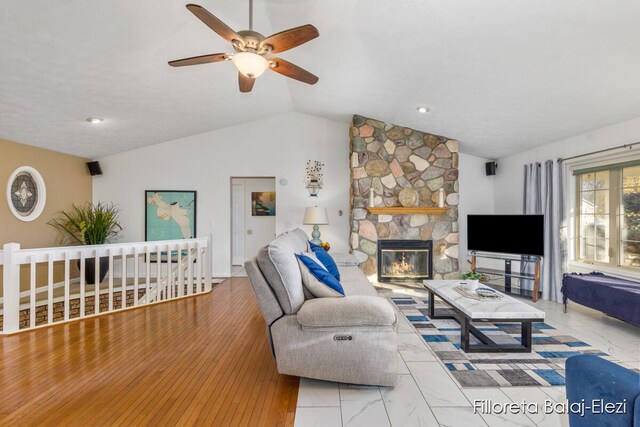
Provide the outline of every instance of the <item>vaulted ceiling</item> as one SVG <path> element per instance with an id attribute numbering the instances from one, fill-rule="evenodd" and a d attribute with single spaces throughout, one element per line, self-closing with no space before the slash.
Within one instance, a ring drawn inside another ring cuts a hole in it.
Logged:
<path id="1" fill-rule="evenodd" d="M 46 1 L 26 0 L 0 2 L 0 137 L 47 148 L 94 158 L 294 110 L 346 122 L 355 113 L 459 139 L 465 152 L 495 158 L 640 116 L 640 33 L 636 28 L 640 17 L 640 1 L 620 0 L 614 4 L 598 0 L 265 0 L 256 0 L 254 28 L 265 35 L 310 22 L 319 29 L 320 38 L 280 55 L 321 77 L 318 85 L 309 86 L 269 72 L 259 78 L 252 93 L 242 94 L 238 92 L 236 71 L 232 63 L 209 64 L 178 69 L 167 66 L 167 60 L 210 53 L 229 52 L 231 46 L 194 17 L 180 0 Z M 199 3 L 236 30 L 248 28 L 248 2 L 233 0 L 203 0 Z M 100 117 L 106 120 L 98 126 L 87 123 L 86 117 Z M 417 114 L 418 105 L 430 107 L 430 114 Z"/>

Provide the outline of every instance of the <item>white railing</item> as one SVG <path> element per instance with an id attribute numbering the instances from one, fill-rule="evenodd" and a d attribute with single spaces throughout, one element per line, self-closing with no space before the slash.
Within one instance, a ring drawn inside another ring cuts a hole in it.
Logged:
<path id="1" fill-rule="evenodd" d="M 211 291 L 211 243 L 209 237 L 197 239 L 49 248 L 21 249 L 18 243 L 6 243 L 0 253 L 0 264 L 3 268 L 3 292 L 2 305 L 3 323 L 2 334 L 8 334 L 23 330 L 60 323 L 190 296 Z M 91 283 L 85 283 L 85 260 L 94 260 L 96 268 L 87 277 Z M 104 281 L 100 281 L 100 259 L 108 260 L 108 269 Z M 21 292 L 21 283 L 29 289 Z M 53 279 L 57 276 L 62 277 L 57 281 Z"/>

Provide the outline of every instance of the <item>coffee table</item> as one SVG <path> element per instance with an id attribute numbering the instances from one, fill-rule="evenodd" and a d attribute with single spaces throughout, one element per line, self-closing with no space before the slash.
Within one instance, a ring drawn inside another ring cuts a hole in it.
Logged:
<path id="1" fill-rule="evenodd" d="M 461 349 L 465 352 L 532 352 L 532 322 L 540 322 L 544 320 L 546 313 L 508 295 L 500 293 L 504 298 L 498 300 L 478 300 L 464 296 L 454 289 L 462 283 L 460 281 L 452 280 L 425 280 L 423 283 L 429 294 L 429 318 L 434 319 L 455 319 L 461 326 Z M 474 321 L 507 322 L 516 322 L 521 324 L 521 344 L 497 344 L 470 323 Z M 454 310 L 454 316 L 435 315 L 435 296 L 437 296 Z M 476 337 L 483 344 L 470 344 L 470 334 Z"/>

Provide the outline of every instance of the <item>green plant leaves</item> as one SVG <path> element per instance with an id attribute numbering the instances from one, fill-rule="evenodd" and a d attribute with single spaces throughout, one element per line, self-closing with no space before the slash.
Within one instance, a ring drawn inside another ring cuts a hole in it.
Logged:
<path id="1" fill-rule="evenodd" d="M 470 270 L 462 274 L 461 277 L 462 280 L 479 280 L 482 278 L 482 274 L 473 272 L 474 271 Z"/>
<path id="2" fill-rule="evenodd" d="M 99 201 L 97 204 L 87 203 L 80 206 L 73 204 L 70 210 L 60 212 L 59 216 L 51 220 L 48 224 L 57 229 L 61 235 L 60 241 L 62 244 L 75 245 L 95 245 L 104 244 L 108 242 L 118 234 L 122 229 L 118 219 L 119 209 L 113 204 L 107 204 Z"/>

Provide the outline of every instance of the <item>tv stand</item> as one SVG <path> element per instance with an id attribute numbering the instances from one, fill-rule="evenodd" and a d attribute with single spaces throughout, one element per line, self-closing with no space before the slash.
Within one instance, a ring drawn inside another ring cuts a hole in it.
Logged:
<path id="1" fill-rule="evenodd" d="M 504 277 L 504 289 L 499 289 L 507 293 L 516 294 L 522 296 L 530 296 L 533 302 L 537 301 L 539 297 L 540 268 L 542 258 L 538 256 L 518 255 L 506 255 L 491 253 L 483 253 L 471 252 L 471 270 L 477 273 Z M 512 261 L 522 261 L 535 262 L 535 274 L 517 272 L 513 274 L 512 267 Z M 481 267 L 477 267 L 477 258 L 501 260 L 504 261 L 504 270 Z M 512 292 L 511 279 L 516 278 L 523 280 L 533 280 L 533 291 L 524 290 L 520 286 L 520 292 Z"/>

